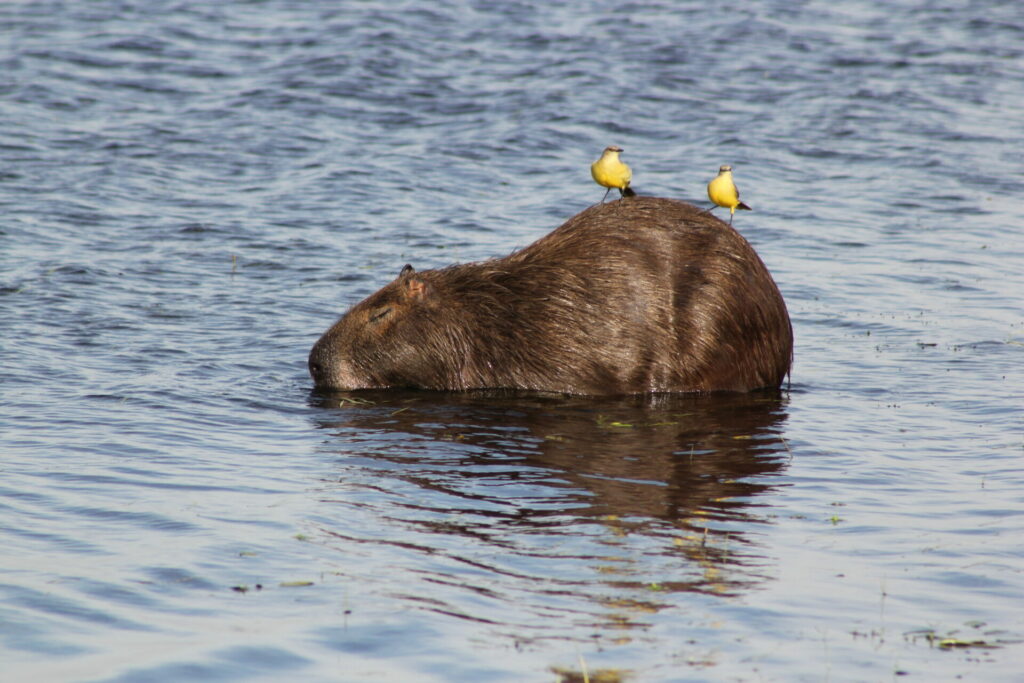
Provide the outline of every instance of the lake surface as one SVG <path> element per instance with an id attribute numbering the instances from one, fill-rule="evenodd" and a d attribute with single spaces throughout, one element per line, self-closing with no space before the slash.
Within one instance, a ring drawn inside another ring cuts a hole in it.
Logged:
<path id="1" fill-rule="evenodd" d="M 177 2 L 35 0 L 0 4 L 0 680 L 49 681 L 299 680 L 312 681 L 738 681 L 1019 680 L 1024 662 L 1024 19 L 1019 3 L 823 1 L 719 5 L 666 2 Z M 796 343 L 792 388 L 779 395 L 581 399 L 531 395 L 376 392 L 315 396 L 305 365 L 309 347 L 346 308 L 394 278 L 405 262 L 422 269 L 506 254 L 533 241 L 602 197 L 587 168 L 607 144 L 621 144 L 638 192 L 706 204 L 705 184 L 727 162 L 752 212 L 734 218 L 773 273 L 792 314 Z"/>

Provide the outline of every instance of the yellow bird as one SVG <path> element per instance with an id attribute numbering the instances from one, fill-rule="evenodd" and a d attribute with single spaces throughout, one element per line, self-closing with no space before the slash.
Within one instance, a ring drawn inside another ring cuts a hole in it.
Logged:
<path id="1" fill-rule="evenodd" d="M 624 150 L 617 146 L 608 146 L 603 152 L 601 157 L 591 165 L 591 174 L 596 183 L 608 189 L 601 201 L 603 203 L 612 188 L 619 189 L 621 197 L 628 197 L 635 196 L 635 192 L 629 187 L 632 177 L 631 168 L 619 159 L 619 154 Z"/>
<path id="2" fill-rule="evenodd" d="M 736 209 L 747 210 L 753 210 L 749 206 L 739 200 L 739 192 L 734 183 L 732 175 L 732 168 L 728 165 L 722 165 L 716 177 L 709 182 L 707 189 L 709 199 L 716 205 L 730 209 L 730 226 Z M 709 212 L 716 207 L 710 207 Z"/>

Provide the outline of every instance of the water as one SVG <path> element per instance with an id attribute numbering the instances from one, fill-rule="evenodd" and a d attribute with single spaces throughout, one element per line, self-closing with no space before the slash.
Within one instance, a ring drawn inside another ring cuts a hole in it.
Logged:
<path id="1" fill-rule="evenodd" d="M 603 680 L 1015 680 L 1024 664 L 1024 242 L 1019 229 L 1024 211 L 1024 17 L 1015 3 L 776 2 L 747 7 L 659 2 L 519 3 L 53 2 L 0 5 L 0 647 L 0 679 L 49 681 L 274 680 L 558 681 Z M 601 197 L 587 169 L 606 144 L 623 145 L 639 192 L 704 203 L 704 184 L 727 162 L 753 211 L 735 219 L 774 274 L 792 313 L 797 344 L 792 390 L 781 396 L 588 400 L 538 396 L 365 393 L 358 402 L 312 395 L 304 363 L 309 347 L 345 308 L 390 280 L 407 261 L 420 269 L 503 254 L 529 243 Z M 939 638 L 981 645 L 941 648 Z"/>

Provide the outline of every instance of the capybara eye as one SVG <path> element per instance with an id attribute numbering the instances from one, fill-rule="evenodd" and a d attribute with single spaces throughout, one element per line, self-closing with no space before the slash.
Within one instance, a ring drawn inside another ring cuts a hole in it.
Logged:
<path id="1" fill-rule="evenodd" d="M 391 307 L 385 307 L 375 311 L 369 315 L 368 321 L 372 323 L 376 323 L 382 320 L 391 313 Z"/>

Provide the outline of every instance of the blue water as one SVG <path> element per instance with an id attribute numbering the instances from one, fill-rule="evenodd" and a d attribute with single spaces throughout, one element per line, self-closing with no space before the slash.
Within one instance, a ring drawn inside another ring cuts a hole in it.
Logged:
<path id="1" fill-rule="evenodd" d="M 0 681 L 270 680 L 555 681 L 598 680 L 1016 680 L 1024 663 L 1024 176 L 1024 15 L 1016 3 L 767 2 L 755 4 L 460 2 L 52 2 L 0 4 Z M 756 246 L 787 299 L 797 337 L 792 389 L 782 395 L 605 399 L 409 392 L 314 396 L 305 366 L 310 345 L 347 307 L 392 279 L 407 261 L 420 269 L 505 254 L 534 240 L 602 197 L 587 168 L 607 144 L 621 144 L 638 192 L 706 204 L 704 184 L 727 162 L 752 212 L 736 215 L 735 226 Z"/>

